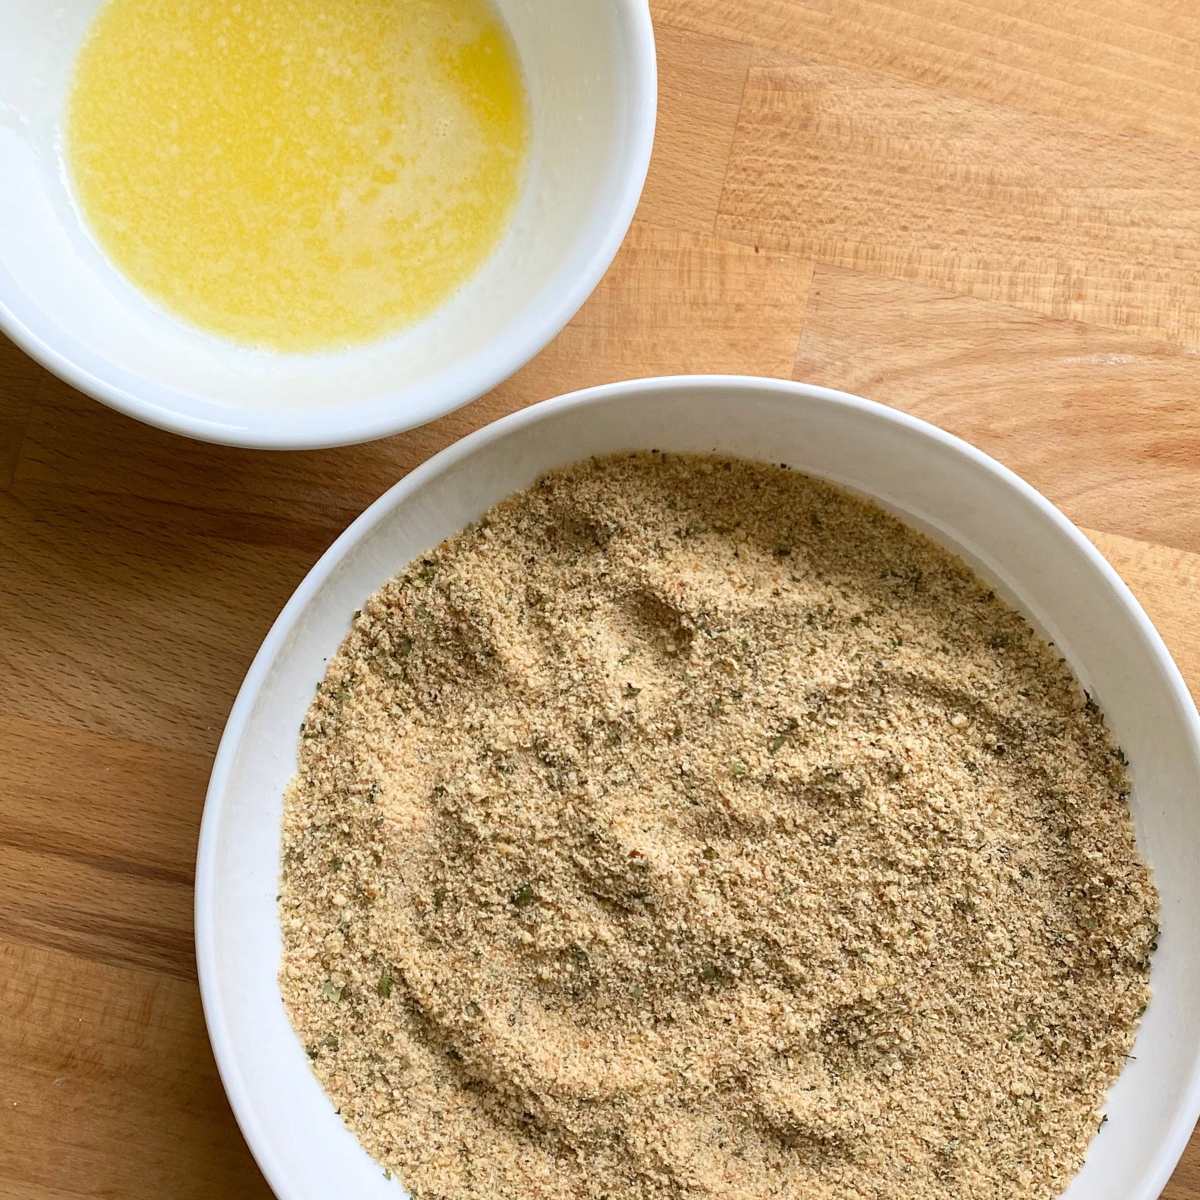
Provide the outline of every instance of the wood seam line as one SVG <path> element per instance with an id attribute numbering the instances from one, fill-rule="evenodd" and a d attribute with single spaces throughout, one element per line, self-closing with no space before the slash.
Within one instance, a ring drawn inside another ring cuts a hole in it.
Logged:
<path id="1" fill-rule="evenodd" d="M 722 209 L 722 204 L 732 163 L 734 145 L 748 90 L 749 77 L 754 65 L 754 57 L 752 49 L 748 48 L 747 59 L 734 120 L 720 187 L 711 228 L 711 236 L 716 240 Z"/>

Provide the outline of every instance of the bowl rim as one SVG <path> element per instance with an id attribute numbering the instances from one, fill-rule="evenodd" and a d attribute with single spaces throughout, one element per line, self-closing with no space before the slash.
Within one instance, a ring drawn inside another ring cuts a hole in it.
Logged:
<path id="1" fill-rule="evenodd" d="M 244 731 L 266 676 L 311 599 L 351 549 L 399 504 L 420 490 L 428 480 L 468 458 L 485 445 L 551 417 L 644 390 L 718 390 L 730 393 L 767 391 L 854 409 L 938 442 L 964 457 L 975 467 L 1000 479 L 1038 510 L 1097 569 L 1135 623 L 1143 643 L 1155 661 L 1186 728 L 1194 751 L 1200 757 L 1200 716 L 1180 672 L 1156 628 L 1124 581 L 1081 530 L 1041 493 L 1012 470 L 968 442 L 931 423 L 889 406 L 835 389 L 785 379 L 742 375 L 699 374 L 649 377 L 591 386 L 541 401 L 492 422 L 459 439 L 412 470 L 375 500 L 341 533 L 307 573 L 276 618 L 243 679 L 218 746 L 203 809 L 195 875 L 194 922 L 198 979 L 206 1024 L 218 1070 L 236 1120 L 255 1159 L 272 1189 L 283 1198 L 286 1172 L 262 1132 L 229 1035 L 218 989 L 213 876 L 222 819 L 222 800 Z M 1200 1057 L 1193 1060 L 1182 1101 L 1165 1133 L 1153 1166 L 1129 1200 L 1155 1200 L 1167 1184 L 1192 1135 L 1200 1110 Z"/>
<path id="2" fill-rule="evenodd" d="M 276 427 L 243 424 L 236 409 L 219 421 L 174 407 L 175 390 L 146 380 L 127 387 L 86 367 L 34 331 L 4 295 L 0 293 L 0 331 L 39 364 L 73 388 L 119 412 L 154 427 L 207 442 L 251 449 L 301 450 L 329 448 L 374 440 L 412 429 L 458 409 L 500 384 L 536 356 L 566 325 L 587 300 L 614 259 L 630 227 L 643 190 L 650 161 L 657 118 L 658 82 L 655 38 L 647 0 L 610 0 L 616 7 L 622 33 L 621 52 L 630 66 L 629 135 L 618 139 L 617 158 L 621 173 L 618 201 L 609 208 L 603 234 L 596 241 L 584 267 L 543 302 L 534 304 L 511 334 L 475 352 L 464 364 L 443 369 L 429 383 L 418 385 L 406 406 L 372 417 L 349 417 L 344 406 L 315 414 L 300 423 L 295 412 L 282 410 Z"/>

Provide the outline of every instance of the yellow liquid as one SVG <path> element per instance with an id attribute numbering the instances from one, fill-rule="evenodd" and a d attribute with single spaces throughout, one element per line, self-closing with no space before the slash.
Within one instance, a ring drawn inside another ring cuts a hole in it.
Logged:
<path id="1" fill-rule="evenodd" d="M 504 27 L 486 0 L 108 0 L 80 53 L 68 115 L 67 156 L 82 209 L 109 257 L 143 290 L 185 319 L 236 340 L 293 352 L 374 340 L 431 311 L 480 266 L 504 230 L 517 196 L 528 133 L 527 106 L 517 59 Z"/>

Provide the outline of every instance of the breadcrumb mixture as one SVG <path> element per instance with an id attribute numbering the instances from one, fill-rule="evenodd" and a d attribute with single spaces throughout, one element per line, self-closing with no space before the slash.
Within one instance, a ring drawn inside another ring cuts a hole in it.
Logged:
<path id="1" fill-rule="evenodd" d="M 1146 1005 L 1158 896 L 1134 843 L 1124 762 L 1096 708 L 1055 653 L 959 561 L 877 507 L 811 477 L 745 461 L 642 454 L 599 459 L 548 475 L 409 567 L 368 601 L 329 668 L 303 726 L 298 773 L 286 797 L 281 904 L 284 1001 L 324 1087 L 366 1149 L 420 1200 L 757 1200 L 781 1196 L 820 1200 L 1050 1200 L 1077 1171 Z"/>

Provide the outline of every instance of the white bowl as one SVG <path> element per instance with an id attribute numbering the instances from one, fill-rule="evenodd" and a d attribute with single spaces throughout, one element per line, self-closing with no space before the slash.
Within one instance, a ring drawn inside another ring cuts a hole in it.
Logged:
<path id="1" fill-rule="evenodd" d="M 275 979 L 281 947 L 275 902 L 279 875 L 281 795 L 296 765 L 297 730 L 318 682 L 363 599 L 408 562 L 543 472 L 590 455 L 629 448 L 712 451 L 786 463 L 872 496 L 961 555 L 1052 638 L 1103 708 L 1132 765 L 1137 836 L 1162 894 L 1162 935 L 1152 969 L 1153 994 L 1131 1061 L 1111 1092 L 1108 1120 L 1067 1194 L 1073 1200 L 1154 1200 L 1167 1180 L 1200 1112 L 1200 724 L 1177 668 L 1135 598 L 1083 535 L 1032 487 L 976 449 L 922 421 L 843 393 L 788 382 L 736 377 L 680 377 L 605 385 L 538 404 L 477 431 L 413 471 L 358 518 L 319 561 L 285 607 L 248 672 L 219 747 L 205 809 L 196 879 L 196 932 L 200 983 L 215 1055 L 240 1126 L 271 1185 L 286 1200 L 351 1195 L 367 1200 L 397 1195 L 333 1112 L 285 1015 Z"/>
<path id="2" fill-rule="evenodd" d="M 532 132 L 524 185 L 509 231 L 482 269 L 429 318 L 375 344 L 325 354 L 293 355 L 254 350 L 214 337 L 170 315 L 126 280 L 94 243 L 76 208 L 63 158 L 63 116 L 76 54 L 101 0 L 55 5 L 39 0 L 5 0 L 0 59 L 0 330 L 67 383 L 142 421 L 204 440 L 254 447 L 289 448 L 330 446 L 378 438 L 428 421 L 479 396 L 519 368 L 556 335 L 588 296 L 612 260 L 633 216 L 648 165 L 656 114 L 656 70 L 653 34 L 646 0 L 496 0 L 517 47 L 530 97 Z"/>

